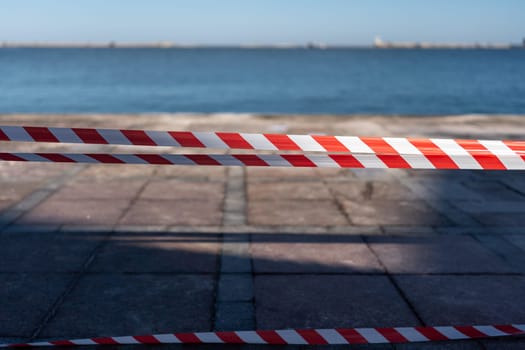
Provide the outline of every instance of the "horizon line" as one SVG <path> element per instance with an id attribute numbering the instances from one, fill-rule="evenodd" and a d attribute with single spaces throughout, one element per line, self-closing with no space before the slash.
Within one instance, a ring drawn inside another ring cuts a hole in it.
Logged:
<path id="1" fill-rule="evenodd" d="M 319 42 L 308 42 L 300 44 L 283 43 L 259 44 L 228 43 L 208 44 L 187 44 L 168 41 L 132 42 L 120 42 L 116 41 L 98 42 L 85 42 L 37 41 L 0 41 L 0 48 L 162 48 L 166 49 L 173 48 L 235 48 L 256 49 L 260 48 L 283 49 L 326 49 L 349 48 L 376 48 L 380 49 L 397 48 L 409 48 L 432 49 L 440 48 L 449 49 L 497 49 L 520 48 L 525 47 L 525 39 L 523 43 L 443 43 L 421 42 L 405 42 L 377 41 L 369 44 L 327 44 Z"/>

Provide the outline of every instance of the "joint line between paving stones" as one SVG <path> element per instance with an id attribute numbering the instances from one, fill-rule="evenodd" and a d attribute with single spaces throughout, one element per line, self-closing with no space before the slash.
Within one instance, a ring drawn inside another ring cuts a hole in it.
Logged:
<path id="1" fill-rule="evenodd" d="M 315 169 L 315 172 L 318 178 L 320 178 L 322 183 L 328 190 L 338 210 L 343 216 L 347 221 L 349 225 L 354 225 L 351 218 L 347 212 L 345 210 L 343 205 L 336 194 L 332 187 L 328 185 L 328 183 L 319 170 Z"/>
<path id="2" fill-rule="evenodd" d="M 407 296 L 401 288 L 397 283 L 394 278 L 390 273 L 387 267 L 382 261 L 379 256 L 375 251 L 370 244 L 366 236 L 360 236 L 363 240 L 368 248 L 375 257 L 378 262 L 383 270 L 385 271 L 385 275 L 409 308 L 416 318 L 421 325 L 426 326 L 426 324 L 422 318 L 417 311 L 414 305 L 410 301 Z"/>
<path id="3" fill-rule="evenodd" d="M 78 164 L 76 166 L 53 178 L 47 182 L 41 187 L 27 195 L 20 201 L 14 204 L 8 208 L 2 211 L 2 216 L 7 215 L 4 213 L 16 213 L 5 222 L 0 225 L 0 230 L 1 230 L 10 226 L 19 218 L 37 206 L 59 190 L 60 186 L 61 185 L 68 181 L 86 167 L 86 165 Z M 23 209 L 15 209 L 18 207 Z"/>
<path id="4" fill-rule="evenodd" d="M 319 272 L 315 273 L 309 272 L 258 272 L 257 275 L 264 276 L 287 276 L 291 275 L 304 276 L 338 276 L 342 275 L 355 276 L 384 276 L 386 273 L 376 272 Z M 395 273 L 394 276 L 524 276 L 525 273 L 521 272 L 463 272 L 459 273 Z M 177 270 L 168 272 L 158 271 L 148 271 L 147 275 L 166 276 L 175 274 L 182 275 L 215 276 L 216 272 L 200 272 L 176 271 Z M 144 272 L 123 271 L 121 272 L 108 272 L 86 271 L 84 275 L 124 275 L 135 276 L 144 275 Z M 74 275 L 79 272 L 36 271 L 38 272 L 23 272 L 27 275 Z M 1 271 L 0 275 L 15 275 L 20 273 L 17 271 Z M 235 275 L 244 274 L 243 272 L 223 272 L 224 275 Z M 250 266 L 253 266 L 253 259 L 250 259 Z"/>
<path id="5" fill-rule="evenodd" d="M 34 330 L 29 338 L 29 342 L 37 339 L 44 328 L 54 317 L 66 299 L 76 287 L 81 279 L 85 275 L 95 258 L 108 241 L 112 234 L 114 228 L 117 224 L 113 224 L 104 237 L 91 252 L 82 265 L 80 270 L 68 284 L 64 291 L 55 301 Z M 118 223 L 127 213 L 136 201 L 147 185 L 151 180 L 147 180 L 137 192 L 126 209 L 125 209 L 116 222 Z M 154 176 L 156 169 L 153 174 Z"/>
<path id="6" fill-rule="evenodd" d="M 226 285 L 223 281 L 224 276 L 233 275 L 240 276 L 249 275 L 251 280 L 252 286 L 251 290 L 253 291 L 253 269 L 251 261 L 247 270 L 235 271 L 230 271 L 224 266 L 226 254 L 231 254 L 229 245 L 241 245 L 250 244 L 249 239 L 249 235 L 243 235 L 241 240 L 231 241 L 231 234 L 224 233 L 224 229 L 221 236 L 222 238 L 222 245 L 218 268 L 218 274 L 216 280 L 215 301 L 212 312 L 212 321 L 214 329 L 235 328 L 235 325 L 224 324 L 224 313 L 226 305 L 239 302 L 243 303 L 247 300 L 221 300 L 221 295 L 227 295 L 232 293 L 225 292 L 224 288 L 237 288 L 233 286 Z M 223 210 L 224 215 L 223 217 L 222 226 L 242 226 L 246 225 L 246 219 L 247 215 L 246 206 L 247 187 L 246 182 L 246 173 L 245 169 L 228 168 Z M 252 305 L 248 319 L 254 320 L 253 293 L 251 296 Z M 247 253 L 249 256 L 249 248 Z"/>
<path id="7" fill-rule="evenodd" d="M 221 230 L 219 237 L 221 241 L 221 245 L 219 253 L 216 259 L 217 270 L 213 273 L 215 285 L 214 292 L 214 302 L 211 306 L 210 314 L 211 314 L 210 322 L 212 329 L 214 329 L 217 317 L 218 309 L 218 295 L 219 291 L 221 274 L 222 264 L 222 257 L 224 253 L 224 248 L 225 234 L 223 230 Z M 227 219 L 226 212 L 229 211 L 228 202 L 228 197 L 230 189 L 230 175 L 231 168 L 226 168 L 226 181 L 224 185 L 224 193 L 222 205 L 222 212 L 223 214 L 221 222 L 221 227 L 225 227 Z"/>
<path id="8" fill-rule="evenodd" d="M 367 239 L 364 235 L 360 235 L 361 238 L 365 243 L 367 247 L 375 257 L 378 262 L 385 273 L 386 276 L 414 315 L 420 324 L 425 325 L 425 323 L 402 289 L 401 289 L 380 258 L 372 248 Z M 335 194 L 331 187 L 327 185 L 327 181 L 323 178 L 319 172 L 317 172 L 318 177 L 322 179 L 323 184 L 327 187 L 336 204 L 338 209 L 351 225 L 352 221 L 348 213 L 344 209 L 339 199 Z M 373 193 L 373 186 L 367 184 L 367 194 L 371 197 Z M 380 227 L 381 232 L 385 235 L 384 228 Z"/>

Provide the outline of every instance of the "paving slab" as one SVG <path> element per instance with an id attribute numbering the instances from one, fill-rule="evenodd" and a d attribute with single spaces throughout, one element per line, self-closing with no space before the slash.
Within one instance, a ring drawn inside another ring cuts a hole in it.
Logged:
<path id="1" fill-rule="evenodd" d="M 364 241 L 358 236 L 328 235 L 272 234 L 254 234 L 252 238 L 251 254 L 255 273 L 381 273 L 383 270 L 374 255 L 369 249 Z"/>
<path id="2" fill-rule="evenodd" d="M 521 350 L 525 348 L 525 336 L 515 336 L 517 337 L 485 340 L 481 341 L 481 342 L 486 350 Z"/>
<path id="3" fill-rule="evenodd" d="M 509 213 L 507 212 L 489 213 L 486 212 L 481 214 L 470 214 L 485 226 L 498 226 L 521 227 L 525 227 L 525 213 Z M 521 208 L 523 205 L 523 203 L 516 203 L 515 205 Z"/>
<path id="4" fill-rule="evenodd" d="M 15 182 L 12 178 L 10 182 L 4 181 L 0 182 L 0 203 L 6 202 L 7 203 L 15 203 L 19 201 L 43 184 L 39 181 L 17 181 Z"/>
<path id="5" fill-rule="evenodd" d="M 218 286 L 217 298 L 218 302 L 253 302 L 253 279 L 252 274 L 244 273 L 242 274 L 222 274 L 219 281 Z"/>
<path id="6" fill-rule="evenodd" d="M 207 200 L 211 198 L 215 200 L 222 200 L 224 196 L 224 184 L 219 182 L 207 183 L 209 182 L 192 182 L 175 179 L 161 179 L 149 182 L 140 195 L 139 199 L 160 199 L 183 200 L 187 199 L 194 200 Z"/>
<path id="7" fill-rule="evenodd" d="M 436 235 L 438 234 L 437 230 L 433 227 L 429 226 L 399 226 L 387 225 L 383 227 L 383 232 L 387 235 L 393 235 L 393 236 L 397 235 L 404 236 L 419 236 Z"/>
<path id="8" fill-rule="evenodd" d="M 414 200 L 418 197 L 410 191 L 407 187 L 395 181 L 362 181 L 342 181 L 329 183 L 329 186 L 333 194 L 339 197 L 350 200 L 368 200 L 372 199 L 389 200 Z"/>
<path id="9" fill-rule="evenodd" d="M 130 233 L 118 232 L 108 241 L 97 255 L 89 270 L 95 272 L 116 272 L 139 273 L 151 272 L 174 273 L 216 273 L 218 266 L 218 254 L 220 250 L 219 237 L 215 234 L 196 234 L 158 233 Z"/>
<path id="10" fill-rule="evenodd" d="M 412 183 L 414 186 L 407 186 L 411 189 L 413 189 L 415 185 L 422 189 L 419 194 L 424 196 L 425 201 L 451 200 L 452 201 L 469 199 L 470 200 L 477 200 L 481 201 L 485 199 L 480 192 L 475 189 L 467 187 L 462 183 L 461 178 L 459 178 L 453 174 L 449 174 L 439 177 L 433 177 L 429 178 L 423 177 L 414 177 L 408 184 Z"/>
<path id="11" fill-rule="evenodd" d="M 310 168 L 255 168 L 247 168 L 246 170 L 247 179 L 249 183 L 258 182 L 274 182 L 279 179 L 279 182 L 288 181 L 314 182 L 318 181 L 316 175 L 316 169 Z"/>
<path id="12" fill-rule="evenodd" d="M 95 234 L 81 233 L 77 234 L 51 233 L 28 233 L 28 231 L 5 234 L 0 237 L 0 254 L 2 263 L 0 265 L 0 272 L 14 272 L 18 273 L 31 272 L 79 272 L 85 262 L 98 244 L 106 238 L 106 234 Z"/>
<path id="13" fill-rule="evenodd" d="M 77 182 L 65 185 L 52 195 L 52 199 L 57 200 L 61 199 L 66 200 L 107 199 L 105 200 L 124 199 L 130 199 L 134 198 L 145 183 L 147 179 L 142 179 L 138 180 L 118 181 L 113 180 L 102 182 Z"/>
<path id="14" fill-rule="evenodd" d="M 210 310 L 213 304 L 214 283 L 212 276 L 194 275 L 167 276 L 163 275 L 130 275 L 108 274 L 106 275 L 88 275 L 83 278 L 58 310 L 56 315 L 43 330 L 39 337 L 44 338 L 56 337 L 61 338 L 162 333 L 180 331 L 211 330 Z"/>
<path id="15" fill-rule="evenodd" d="M 341 203 L 343 207 L 353 224 L 358 225 L 393 225 L 416 226 L 426 225 L 431 226 L 445 226 L 450 225 L 450 221 L 444 216 L 428 207 L 423 201 L 417 200 L 410 201 L 394 200 L 381 200 L 342 200 Z"/>
<path id="16" fill-rule="evenodd" d="M 4 183 L 5 181 L 12 182 L 15 178 L 16 181 L 33 182 L 37 179 L 37 181 L 43 183 L 47 180 L 49 180 L 56 176 L 58 176 L 64 171 L 70 168 L 71 164 L 55 164 L 33 163 L 24 163 L 18 162 L 12 163 L 3 162 L 0 166 L 0 178 Z"/>
<path id="17" fill-rule="evenodd" d="M 15 224 L 8 226 L 0 231 L 6 233 L 51 233 L 59 231 L 60 226 L 59 222 L 54 224 L 47 225 L 45 224 L 25 225 Z"/>
<path id="18" fill-rule="evenodd" d="M 248 222 L 252 225 L 298 225 L 329 226 L 344 225 L 348 224 L 346 217 L 342 214 L 336 204 L 330 200 L 318 200 L 312 201 L 296 200 L 292 201 L 286 200 L 281 200 L 277 201 L 250 201 L 248 204 Z"/>
<path id="19" fill-rule="evenodd" d="M 375 236 L 369 238 L 370 245 L 390 273 L 502 273 L 517 272 L 501 258 L 483 246 L 480 242 L 469 236 L 439 236 L 417 237 L 399 237 Z"/>
<path id="20" fill-rule="evenodd" d="M 20 337 L 25 338 L 30 336 L 50 309 L 53 304 L 65 290 L 72 277 L 71 275 L 57 274 L 36 274 L 19 273 L 15 274 L 0 274 L 0 283 L 2 287 L 0 291 L 0 337 Z"/>
<path id="21" fill-rule="evenodd" d="M 218 305 L 214 327 L 217 330 L 229 331 L 234 330 L 251 330 L 255 329 L 255 324 L 252 316 L 253 310 L 253 301 L 248 301 L 246 302 L 242 301 L 240 302 L 223 302 Z"/>
<path id="22" fill-rule="evenodd" d="M 107 200 L 65 200 L 64 199 L 48 199 L 43 202 L 16 221 L 17 224 L 53 224 L 96 225 L 109 225 L 116 224 L 119 219 L 129 205 L 129 201 L 113 199 L 109 204 Z"/>
<path id="23" fill-rule="evenodd" d="M 462 201 L 457 201 L 453 204 L 459 209 L 468 213 L 472 214 L 476 214 L 480 217 L 483 217 L 484 214 L 515 214 L 517 213 L 523 215 L 525 212 L 525 208 L 523 205 L 523 201 L 518 200 L 510 201 L 495 200 L 477 201 L 466 200 Z"/>
<path id="24" fill-rule="evenodd" d="M 495 201 L 521 201 L 525 200 L 525 195 L 517 191 L 510 187 L 496 181 L 469 181 L 464 183 L 465 186 L 475 191 L 485 199 L 485 200 L 490 202 Z"/>
<path id="25" fill-rule="evenodd" d="M 395 276 L 396 281 L 423 320 L 430 325 L 473 325 L 525 323 L 525 314 L 523 310 L 525 306 L 525 300 L 523 296 L 525 289 L 525 276 L 498 276 L 490 275 L 470 276 L 466 275 L 432 276 L 404 276 Z"/>
<path id="26" fill-rule="evenodd" d="M 416 343 L 400 344 L 396 344 L 394 347 L 395 350 L 485 350 L 479 342 L 475 340 L 461 340 L 459 341 L 443 341 L 431 343 Z"/>
<path id="27" fill-rule="evenodd" d="M 201 167 L 181 166 L 177 167 L 171 166 L 160 166 L 155 169 L 155 178 L 164 178 L 187 179 L 194 181 L 198 180 L 202 181 L 213 182 L 224 182 L 226 179 L 226 167 Z M 183 150 L 182 153 L 187 153 L 187 150 Z M 196 150 L 192 150 L 193 153 Z"/>
<path id="28" fill-rule="evenodd" d="M 119 223 L 125 225 L 220 225 L 222 217 L 221 200 L 180 200 L 142 199 L 135 202 Z"/>
<path id="29" fill-rule="evenodd" d="M 156 166 L 119 165 L 111 164 L 93 164 L 82 171 L 71 181 L 72 183 L 85 182 L 91 183 L 95 182 L 99 182 L 103 183 L 109 180 L 137 180 L 146 179 L 153 174 L 154 174 L 157 168 Z"/>
<path id="30" fill-rule="evenodd" d="M 387 277 L 383 276 L 312 275 L 284 275 L 280 276 L 256 275 L 255 281 L 256 318 L 258 329 L 302 328 L 367 327 L 417 325 L 417 320 Z"/>
<path id="31" fill-rule="evenodd" d="M 519 248 L 524 252 L 525 252 L 525 235 L 521 235 L 511 234 L 510 235 L 506 235 L 504 236 L 506 240 L 507 240 Z"/>
<path id="32" fill-rule="evenodd" d="M 263 183 L 248 183 L 247 190 L 249 200 L 255 201 L 264 200 L 328 200 L 332 198 L 332 196 L 326 186 L 321 183 L 313 183 L 309 184 L 293 182 L 267 182 Z"/>

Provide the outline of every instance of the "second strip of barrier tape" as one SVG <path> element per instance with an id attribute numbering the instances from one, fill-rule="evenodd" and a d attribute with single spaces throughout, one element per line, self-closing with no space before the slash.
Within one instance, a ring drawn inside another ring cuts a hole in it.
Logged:
<path id="1" fill-rule="evenodd" d="M 41 142 L 95 144 L 183 147 L 221 149 L 238 149 L 282 151 L 364 153 L 377 154 L 424 154 L 429 153 L 452 154 L 473 154 L 486 152 L 505 155 L 514 154 L 525 156 L 525 141 L 495 140 L 474 140 L 427 138 L 373 137 L 314 135 L 296 135 L 253 133 L 170 131 L 106 129 L 83 128 L 65 128 L 21 126 L 0 126 L 0 141 Z"/>
<path id="2" fill-rule="evenodd" d="M 275 167 L 341 168 L 370 168 L 383 169 L 387 168 L 408 169 L 458 169 L 481 170 L 525 170 L 525 161 L 513 155 L 509 155 L 496 157 L 491 154 L 479 155 L 475 157 L 468 155 L 458 155 L 451 159 L 438 154 L 432 155 L 412 155 L 384 154 L 380 155 L 370 154 L 215 154 L 145 154 L 73 153 L 0 153 L 0 161 L 31 162 L 76 163 L 127 164 L 174 165 L 226 166 Z"/>
<path id="3" fill-rule="evenodd" d="M 461 340 L 516 336 L 525 334 L 525 324 L 507 325 L 450 326 L 428 327 L 358 328 L 314 329 L 296 329 L 218 332 L 204 332 L 157 334 L 135 336 L 103 337 L 49 341 L 13 344 L 0 344 L 0 347 L 33 347 L 56 346 L 105 345 L 160 344 L 258 344 L 281 345 L 323 345 L 330 344 L 334 345 L 349 344 L 384 344 L 430 342 L 452 340 Z"/>

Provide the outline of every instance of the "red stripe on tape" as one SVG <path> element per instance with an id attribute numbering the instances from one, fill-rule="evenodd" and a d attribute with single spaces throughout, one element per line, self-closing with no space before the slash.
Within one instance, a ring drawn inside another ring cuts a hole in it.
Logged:
<path id="1" fill-rule="evenodd" d="M 457 144 L 458 144 L 470 153 L 475 160 L 479 163 L 482 168 L 499 169 L 507 169 L 499 160 L 495 155 L 489 153 L 479 154 L 481 152 L 489 152 L 483 145 L 476 140 L 456 140 Z"/>
<path id="2" fill-rule="evenodd" d="M 328 344 L 328 343 L 316 330 L 312 329 L 298 329 L 297 332 L 298 333 L 305 339 L 308 344 L 313 345 L 321 345 Z"/>
<path id="3" fill-rule="evenodd" d="M 195 344 L 196 343 L 201 343 L 201 341 L 195 334 L 189 333 L 185 333 L 183 334 L 175 334 L 178 339 L 183 343 L 191 343 Z"/>
<path id="4" fill-rule="evenodd" d="M 369 342 L 358 332 L 354 329 L 336 329 L 337 332 L 343 337 L 351 344 L 364 344 Z"/>
<path id="5" fill-rule="evenodd" d="M 448 338 L 432 327 L 415 327 L 416 330 L 422 334 L 427 338 L 432 341 L 447 340 Z"/>
<path id="6" fill-rule="evenodd" d="M 505 333 L 510 334 L 523 334 L 523 331 L 511 325 L 495 325 L 494 327 L 499 330 Z"/>
<path id="7" fill-rule="evenodd" d="M 396 329 L 392 328 L 377 328 L 376 330 L 391 343 L 402 343 L 407 341 L 407 339 L 399 333 Z"/>
<path id="8" fill-rule="evenodd" d="M 125 162 L 109 154 L 86 154 L 86 156 L 90 157 L 96 160 L 101 163 L 116 164 L 124 164 Z"/>
<path id="9" fill-rule="evenodd" d="M 158 145 L 143 131 L 139 130 L 120 130 L 122 133 L 132 144 L 137 145 L 154 146 Z"/>
<path id="10" fill-rule="evenodd" d="M 44 127 L 23 127 L 24 129 L 35 141 L 40 142 L 59 142 L 59 140 L 50 132 L 48 128 Z"/>
<path id="11" fill-rule="evenodd" d="M 253 148 L 239 133 L 235 133 L 217 132 L 216 135 L 231 148 L 238 149 L 253 149 Z"/>
<path id="12" fill-rule="evenodd" d="M 140 336 L 134 336 L 133 338 L 141 343 L 146 344 L 158 344 L 160 343 L 154 336 L 150 335 L 142 335 Z"/>
<path id="13" fill-rule="evenodd" d="M 483 169 L 500 170 L 505 170 L 506 168 L 501 162 L 498 158 L 497 156 L 491 154 L 477 155 L 472 154 L 472 157 L 480 164 Z"/>
<path id="14" fill-rule="evenodd" d="M 76 163 L 76 161 L 65 156 L 61 154 L 49 153 L 36 153 L 36 155 L 40 156 L 54 162 Z"/>
<path id="15" fill-rule="evenodd" d="M 76 344 L 68 340 L 60 340 L 56 341 L 50 341 L 51 344 L 58 346 L 72 346 L 76 345 Z"/>
<path id="16" fill-rule="evenodd" d="M 331 158 L 338 164 L 342 167 L 359 168 L 364 168 L 363 164 L 357 160 L 354 156 L 350 155 L 329 155 L 330 159 Z"/>
<path id="17" fill-rule="evenodd" d="M 518 152 L 525 152 L 525 141 L 504 140 L 503 140 L 502 142 L 508 147 L 512 150 Z"/>
<path id="18" fill-rule="evenodd" d="M 428 139 L 408 139 L 409 142 L 421 151 L 432 164 L 437 168 L 454 169 L 458 168 L 457 164 L 444 152 L 436 145 L 432 141 Z"/>
<path id="19" fill-rule="evenodd" d="M 100 135 L 96 129 L 78 128 L 72 128 L 72 130 L 84 143 L 97 144 L 108 144 L 108 142 Z"/>
<path id="20" fill-rule="evenodd" d="M 360 138 L 366 144 L 376 153 L 378 158 L 385 163 L 388 167 L 405 168 L 411 168 L 411 166 L 401 157 L 397 151 L 384 140 L 381 138 Z"/>
<path id="21" fill-rule="evenodd" d="M 188 158 L 194 162 L 199 165 L 221 165 L 218 161 L 211 157 L 207 155 L 200 154 L 197 154 L 193 155 L 184 155 Z"/>
<path id="22" fill-rule="evenodd" d="M 396 154 L 398 153 L 393 147 L 384 140 L 382 138 L 372 137 L 362 137 L 361 140 L 372 149 L 375 153 L 379 153 Z"/>
<path id="23" fill-rule="evenodd" d="M 220 339 L 226 343 L 242 344 L 245 343 L 235 332 L 216 332 L 216 334 Z"/>
<path id="24" fill-rule="evenodd" d="M 328 136 L 312 135 L 313 138 L 323 147 L 329 152 L 349 152 L 349 149 L 342 144 L 342 143 L 338 141 L 336 137 L 332 136 Z"/>
<path id="25" fill-rule="evenodd" d="M 265 161 L 258 156 L 256 155 L 233 155 L 233 156 L 244 164 L 248 166 L 269 166 Z"/>
<path id="26" fill-rule="evenodd" d="M 6 161 L 27 161 L 27 160 L 10 153 L 0 153 L 0 159 Z"/>
<path id="27" fill-rule="evenodd" d="M 10 141 L 9 137 L 0 129 L 0 141 Z"/>
<path id="28" fill-rule="evenodd" d="M 297 154 L 285 154 L 281 155 L 281 157 L 288 161 L 292 166 L 297 167 L 316 167 L 315 163 L 314 163 L 309 159 L 306 156 Z"/>
<path id="29" fill-rule="evenodd" d="M 413 168 L 400 156 L 395 154 L 383 155 L 378 154 L 377 157 L 384 163 L 389 167 L 394 168 Z"/>
<path id="30" fill-rule="evenodd" d="M 265 137 L 279 150 L 301 150 L 301 148 L 292 140 L 286 135 L 270 134 L 264 134 Z"/>
<path id="31" fill-rule="evenodd" d="M 17 344 L 9 344 L 8 347 L 13 347 L 17 348 L 18 347 L 30 347 L 32 346 L 27 343 L 19 343 Z"/>
<path id="32" fill-rule="evenodd" d="M 113 338 L 109 337 L 100 337 L 98 338 L 93 338 L 92 341 L 98 344 L 111 345 L 119 344 Z"/>
<path id="33" fill-rule="evenodd" d="M 192 132 L 178 132 L 170 131 L 172 132 L 168 132 L 181 146 L 186 147 L 197 147 L 202 148 L 206 146 L 196 138 Z"/>
<path id="34" fill-rule="evenodd" d="M 262 331 L 256 331 L 257 334 L 266 342 L 270 344 L 287 344 L 287 343 L 277 332 L 270 330 L 264 330 Z"/>
<path id="35" fill-rule="evenodd" d="M 144 160 L 150 164 L 158 164 L 156 165 L 165 164 L 172 164 L 170 161 L 158 155 L 150 154 L 136 154 L 136 156 Z"/>
<path id="36" fill-rule="evenodd" d="M 455 326 L 454 328 L 460 332 L 464 334 L 470 338 L 477 338 L 486 337 L 486 334 L 483 333 L 471 326 Z"/>

